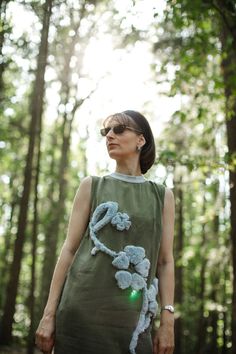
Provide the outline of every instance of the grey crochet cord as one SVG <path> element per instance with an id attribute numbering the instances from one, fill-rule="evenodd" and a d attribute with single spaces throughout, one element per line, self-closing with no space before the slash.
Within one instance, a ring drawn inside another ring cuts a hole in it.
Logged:
<path id="1" fill-rule="evenodd" d="M 158 279 L 154 278 L 148 290 L 147 287 L 147 279 L 150 267 L 150 261 L 145 256 L 145 248 L 131 245 L 126 246 L 123 250 L 117 253 L 104 245 L 97 237 L 96 233 L 106 225 L 110 223 L 120 231 L 129 230 L 131 223 L 128 214 L 124 213 L 118 212 L 118 203 L 112 201 L 108 201 L 97 206 L 93 214 L 89 225 L 90 229 L 90 237 L 95 246 L 90 253 L 94 256 L 100 251 L 107 254 L 113 258 L 112 265 L 119 270 L 114 274 L 118 285 L 122 290 L 130 287 L 135 291 L 143 290 L 143 300 L 138 323 L 133 333 L 129 347 L 130 353 L 132 354 L 136 354 L 135 350 L 138 342 L 138 336 L 149 327 L 152 317 L 155 317 L 157 313 L 158 305 L 156 298 L 158 291 Z M 130 266 L 133 266 L 136 272 L 132 273 L 128 271 Z M 100 217 L 104 214 L 103 218 Z"/>

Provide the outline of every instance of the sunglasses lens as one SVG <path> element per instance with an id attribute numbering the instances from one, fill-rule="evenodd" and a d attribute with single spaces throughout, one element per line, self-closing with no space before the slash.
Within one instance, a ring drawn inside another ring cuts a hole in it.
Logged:
<path id="1" fill-rule="evenodd" d="M 113 130 L 115 134 L 121 134 L 125 131 L 126 127 L 125 125 L 118 125 L 114 127 L 113 126 Z"/>
<path id="2" fill-rule="evenodd" d="M 106 136 L 111 128 L 109 127 L 105 128 L 104 128 L 100 130 L 100 132 L 102 136 Z"/>
<path id="3" fill-rule="evenodd" d="M 125 125 L 118 125 L 116 126 L 112 127 L 114 128 L 109 127 L 103 128 L 100 130 L 100 132 L 102 136 L 106 136 L 111 129 L 115 134 L 121 134 L 125 131 L 126 127 Z"/>

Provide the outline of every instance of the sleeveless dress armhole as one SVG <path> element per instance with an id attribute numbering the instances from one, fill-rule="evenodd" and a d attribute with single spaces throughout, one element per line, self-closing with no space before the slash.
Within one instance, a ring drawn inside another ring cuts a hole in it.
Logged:
<path id="1" fill-rule="evenodd" d="M 91 192 L 91 211 L 90 215 L 91 217 L 94 210 L 96 205 L 97 195 L 97 186 L 100 178 L 97 176 L 93 176 L 92 174 L 91 179 L 92 177 Z"/>
<path id="2" fill-rule="evenodd" d="M 96 206 L 96 194 L 97 186 L 99 179 L 99 177 L 90 175 L 92 176 L 89 176 L 92 178 L 91 185 L 90 205 L 89 219 L 88 224 L 85 231 L 83 236 L 81 240 L 81 243 L 84 238 L 89 238 L 89 223 L 91 219 L 93 212 Z"/>
<path id="3" fill-rule="evenodd" d="M 161 205 L 161 209 L 163 212 L 164 206 L 165 193 L 166 187 L 162 184 L 160 184 L 156 182 L 150 182 L 153 183 L 155 189 L 159 200 Z"/>
<path id="4" fill-rule="evenodd" d="M 160 187 L 160 192 L 162 207 L 162 212 L 164 208 L 165 191 L 166 189 L 164 185 L 162 184 L 157 185 Z"/>
<path id="5" fill-rule="evenodd" d="M 160 218 L 161 224 L 161 232 L 160 241 L 162 237 L 163 218 L 164 203 L 166 187 L 162 184 L 161 184 L 154 182 L 153 182 L 155 190 L 156 190 L 157 196 L 159 200 L 161 212 Z"/>

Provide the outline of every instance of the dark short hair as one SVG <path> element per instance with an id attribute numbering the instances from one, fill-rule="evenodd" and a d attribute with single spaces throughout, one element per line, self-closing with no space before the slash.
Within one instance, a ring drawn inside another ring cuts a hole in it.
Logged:
<path id="1" fill-rule="evenodd" d="M 127 110 L 122 112 L 132 118 L 132 119 L 139 128 L 143 133 L 143 135 L 146 141 L 145 145 L 142 148 L 140 155 L 140 163 L 141 171 L 143 174 L 147 172 L 151 167 L 154 164 L 156 155 L 155 148 L 155 143 L 152 131 L 148 121 L 142 114 L 136 111 L 131 110 Z"/>

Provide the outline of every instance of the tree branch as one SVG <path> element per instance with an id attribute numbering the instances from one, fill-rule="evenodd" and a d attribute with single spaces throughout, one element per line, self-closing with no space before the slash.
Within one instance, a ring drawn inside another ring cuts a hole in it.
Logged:
<path id="1" fill-rule="evenodd" d="M 228 29 L 232 35 L 234 42 L 235 44 L 236 38 L 234 31 L 234 27 L 232 26 L 231 26 L 225 13 L 214 1 L 214 0 L 212 1 L 212 5 L 215 9 L 220 15 Z"/>

